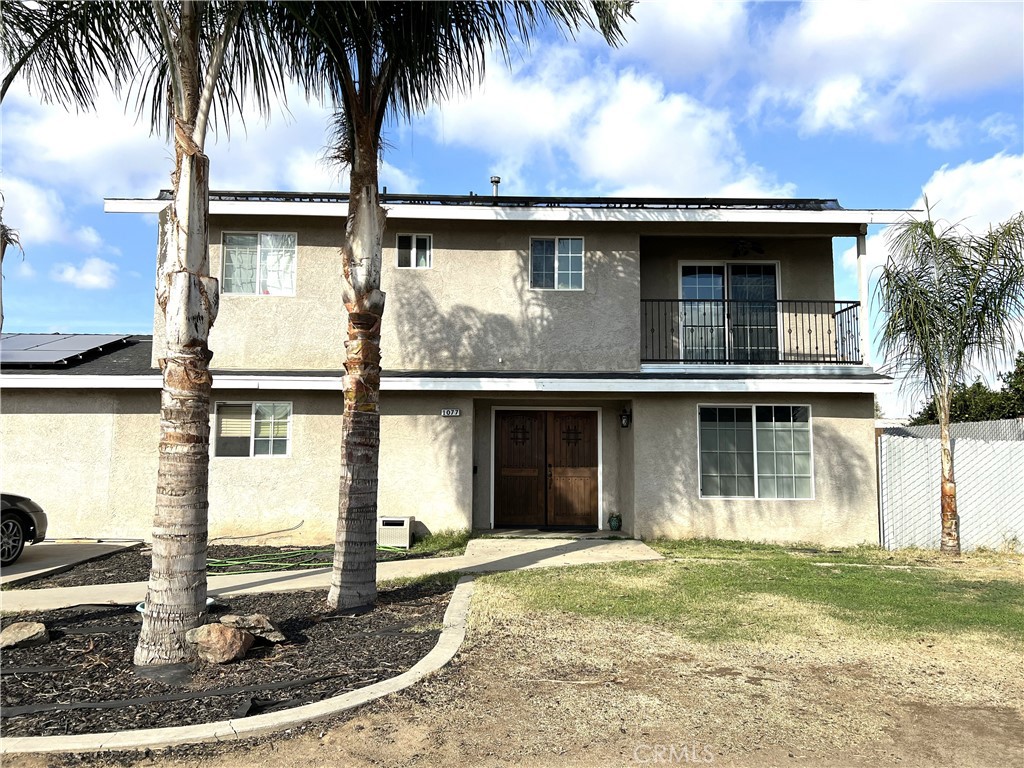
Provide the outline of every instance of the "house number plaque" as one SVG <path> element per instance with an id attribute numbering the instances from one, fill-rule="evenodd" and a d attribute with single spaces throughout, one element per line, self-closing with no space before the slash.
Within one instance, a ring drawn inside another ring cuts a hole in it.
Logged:
<path id="1" fill-rule="evenodd" d="M 442 408 L 440 411 L 440 415 L 443 417 L 459 417 L 461 414 L 461 409 L 457 408 Z"/>

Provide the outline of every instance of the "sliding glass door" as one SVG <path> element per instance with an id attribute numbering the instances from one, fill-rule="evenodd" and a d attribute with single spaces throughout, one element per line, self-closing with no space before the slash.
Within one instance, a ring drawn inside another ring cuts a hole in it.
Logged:
<path id="1" fill-rule="evenodd" d="M 680 271 L 679 359 L 684 362 L 705 362 L 773 363 L 778 361 L 778 314 L 776 265 L 772 264 L 733 264 L 727 265 L 681 264 Z"/>

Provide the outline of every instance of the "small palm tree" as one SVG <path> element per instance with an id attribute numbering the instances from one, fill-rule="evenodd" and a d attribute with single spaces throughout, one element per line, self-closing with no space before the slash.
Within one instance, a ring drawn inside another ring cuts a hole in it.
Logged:
<path id="1" fill-rule="evenodd" d="M 174 142 L 175 166 L 171 176 L 173 200 L 162 215 L 156 301 L 164 312 L 165 336 L 157 342 L 163 376 L 158 473 L 154 521 L 152 567 L 135 662 L 141 666 L 184 662 L 194 653 L 185 640 L 186 631 L 202 623 L 206 609 L 206 553 L 207 545 L 210 375 L 208 337 L 218 309 L 218 283 L 208 272 L 209 161 L 203 150 L 211 119 L 239 108 L 244 96 L 266 113 L 273 93 L 281 92 L 283 66 L 270 16 L 272 7 L 263 2 L 168 0 L 109 2 L 51 2 L 5 3 L 0 47 L 11 66 L 0 91 L 0 100 L 19 74 L 47 100 L 87 109 L 95 105 L 98 82 L 121 90 L 131 85 L 140 114 L 148 113 L 152 130 L 166 130 Z"/>
<path id="2" fill-rule="evenodd" d="M 904 382 L 921 382 L 934 399 L 940 427 L 941 459 L 941 552 L 960 554 L 959 517 L 957 509 L 954 463 L 949 430 L 951 401 L 955 387 L 968 383 L 972 369 L 979 364 L 994 365 L 1012 353 L 1024 330 L 1024 212 L 1016 215 L 983 235 L 972 235 L 953 225 L 932 219 L 926 200 L 926 220 L 908 220 L 889 228 L 890 255 L 882 270 L 876 289 L 884 319 L 879 334 L 882 353 L 895 369 L 905 375 Z"/>
<path id="3" fill-rule="evenodd" d="M 305 84 L 308 94 L 329 95 L 337 105 L 335 158 L 351 169 L 346 234 L 341 251 L 345 306 L 348 316 L 344 388 L 343 457 L 334 567 L 328 602 L 334 607 L 351 609 L 371 605 L 376 599 L 375 566 L 379 434 L 380 332 L 385 296 L 380 287 L 385 212 L 379 203 L 378 180 L 382 127 L 388 118 L 404 118 L 453 92 L 466 90 L 482 77 L 487 56 L 496 47 L 507 61 L 513 38 L 528 46 L 530 36 L 547 21 L 572 36 L 583 27 L 597 28 L 611 45 L 622 41 L 622 25 L 630 16 L 631 0 L 519 2 L 486 1 L 364 2 L 283 2 L 290 15 L 281 33 L 291 38 L 310 40 L 295 68 L 295 76 Z"/>

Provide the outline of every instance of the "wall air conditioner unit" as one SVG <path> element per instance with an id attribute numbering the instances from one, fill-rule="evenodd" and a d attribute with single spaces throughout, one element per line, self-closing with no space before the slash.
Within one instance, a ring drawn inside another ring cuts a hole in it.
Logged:
<path id="1" fill-rule="evenodd" d="M 414 517 L 378 517 L 377 536 L 378 546 L 410 549 L 413 542 L 412 534 Z"/>

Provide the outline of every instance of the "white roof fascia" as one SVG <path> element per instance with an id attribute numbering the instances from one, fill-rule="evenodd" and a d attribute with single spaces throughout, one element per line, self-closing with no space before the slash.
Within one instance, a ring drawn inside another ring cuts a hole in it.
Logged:
<path id="1" fill-rule="evenodd" d="M 908 212 L 900 210 L 834 210 L 812 211 L 731 208 L 610 208 L 588 207 L 521 207 L 462 205 L 397 204 L 386 206 L 389 218 L 416 220 L 508 221 L 608 223 L 620 222 L 645 223 L 729 223 L 877 225 L 891 224 L 904 219 Z M 214 201 L 210 203 L 210 215 L 287 216 L 312 216 L 342 218 L 347 215 L 347 203 L 293 201 Z M 104 200 L 104 211 L 110 213 L 158 213 L 169 205 L 170 201 L 146 199 L 108 199 Z"/>
<path id="2" fill-rule="evenodd" d="M 381 391 L 430 392 L 658 393 L 758 393 L 781 392 L 804 393 L 884 393 L 892 386 L 892 380 L 845 378 L 826 379 L 801 377 L 764 379 L 755 378 L 726 380 L 716 378 L 698 379 L 643 379 L 580 378 L 439 377 L 382 377 Z M 87 375 L 26 375 L 3 376 L 3 388 L 9 389 L 160 389 L 163 381 L 159 375 L 119 376 Z M 272 376 L 219 374 L 213 377 L 214 390 L 313 391 L 342 391 L 341 376 Z"/>

